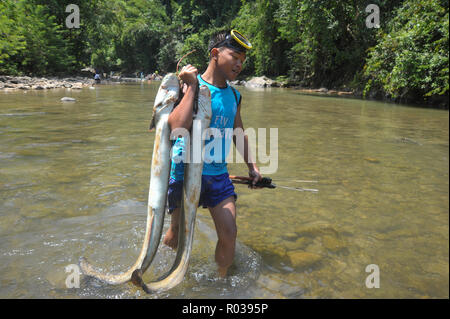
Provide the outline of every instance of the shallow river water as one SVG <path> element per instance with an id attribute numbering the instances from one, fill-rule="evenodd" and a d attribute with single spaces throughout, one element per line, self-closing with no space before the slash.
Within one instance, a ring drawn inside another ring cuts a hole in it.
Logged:
<path id="1" fill-rule="evenodd" d="M 208 210 L 199 208 L 193 250 L 185 281 L 170 291 L 148 295 L 131 284 L 112 286 L 81 276 L 80 288 L 66 288 L 66 266 L 78 263 L 79 257 L 86 256 L 94 264 L 111 272 L 122 272 L 133 264 L 140 250 L 145 231 L 146 211 L 154 133 L 148 131 L 154 97 L 159 84 L 100 85 L 96 89 L 0 92 L 0 298 L 400 298 L 449 298 L 449 112 L 445 111 L 350 99 L 308 95 L 289 89 L 250 90 L 237 86 L 243 95 L 242 116 L 245 128 L 263 128 L 268 141 L 278 145 L 276 169 L 270 176 L 277 185 L 313 189 L 318 192 L 289 190 L 284 188 L 253 190 L 236 184 L 238 239 L 235 261 L 226 280 L 217 278 L 214 254 L 216 235 Z M 156 278 L 170 267 L 175 255 L 168 247 L 161 246 L 154 262 L 143 278 L 148 281 Z M 231 175 L 246 175 L 246 164 L 233 163 L 228 166 Z M 77 102 L 60 102 L 63 96 L 75 97 Z M 256 156 L 260 167 L 267 167 L 263 157 Z M 277 136 L 271 135 L 270 128 L 278 128 Z M 267 142 L 266 154 L 274 156 Z M 379 282 L 379 289 L 367 287 Z M 257 134 L 258 141 L 265 137 Z"/>

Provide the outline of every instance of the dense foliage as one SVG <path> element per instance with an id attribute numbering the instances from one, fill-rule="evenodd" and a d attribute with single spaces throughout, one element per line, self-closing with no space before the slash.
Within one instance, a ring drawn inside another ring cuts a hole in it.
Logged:
<path id="1" fill-rule="evenodd" d="M 448 1 L 409 0 L 402 4 L 395 16 L 387 25 L 386 31 L 380 33 L 380 39 L 375 47 L 371 47 L 364 72 L 367 78 L 366 92 L 372 88 L 381 89 L 393 97 L 400 97 L 413 95 L 417 98 L 448 94 L 449 86 L 449 20 Z"/>
<path id="2" fill-rule="evenodd" d="M 282 78 L 303 86 L 346 88 L 360 91 L 369 96 L 379 95 L 399 99 L 413 99 L 417 101 L 442 97 L 448 101 L 448 45 L 449 1 L 409 0 L 230 0 L 66 0 L 1 0 L 0 5 L 0 73 L 39 75 L 75 73 L 85 67 L 91 66 L 106 71 L 119 71 L 125 73 L 145 72 L 144 73 L 173 71 L 180 56 L 193 49 L 198 49 L 188 60 L 203 71 L 208 60 L 207 46 L 209 35 L 221 29 L 236 28 L 248 36 L 254 45 L 248 56 L 242 76 L 263 75 Z M 65 23 L 68 14 L 66 7 L 71 3 L 78 5 L 80 10 L 80 28 L 68 29 Z M 373 2 L 380 8 L 380 28 L 368 28 L 366 7 Z"/>

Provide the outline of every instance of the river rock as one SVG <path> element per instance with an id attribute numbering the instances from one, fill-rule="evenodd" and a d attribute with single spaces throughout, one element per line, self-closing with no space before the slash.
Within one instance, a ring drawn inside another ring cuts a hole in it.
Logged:
<path id="1" fill-rule="evenodd" d="M 76 82 L 78 83 L 75 83 L 72 85 L 72 89 L 82 89 L 83 85 L 84 84 L 80 82 Z"/>
<path id="2" fill-rule="evenodd" d="M 74 98 L 68 97 L 65 97 L 61 98 L 61 101 L 66 102 L 74 102 L 77 100 Z"/>
<path id="3" fill-rule="evenodd" d="M 273 85 L 274 81 L 270 79 L 265 76 L 260 76 L 262 77 L 254 77 L 250 80 L 244 83 L 246 87 L 259 88 L 270 87 Z"/>
<path id="4" fill-rule="evenodd" d="M 312 239 L 307 237 L 303 237 L 299 238 L 295 241 L 286 241 L 284 244 L 287 250 L 292 250 L 290 251 L 296 250 L 303 249 L 309 245 L 312 241 Z"/>
<path id="5" fill-rule="evenodd" d="M 301 236 L 306 236 L 315 237 L 330 234 L 328 235 L 338 236 L 338 232 L 333 228 L 331 224 L 324 222 L 319 222 L 316 222 L 303 225 L 299 226 L 295 229 L 295 232 L 299 234 Z"/>
<path id="6" fill-rule="evenodd" d="M 293 241 L 297 239 L 298 238 L 298 234 L 293 232 L 288 232 L 283 235 L 283 238 L 289 241 Z"/>
<path id="7" fill-rule="evenodd" d="M 263 255 L 268 256 L 276 256 L 280 258 L 284 258 L 286 255 L 286 250 L 283 246 L 279 245 L 269 244 L 263 244 L 256 248 L 257 251 Z"/>
<path id="8" fill-rule="evenodd" d="M 340 91 L 336 94 L 343 96 L 347 96 L 354 95 L 354 94 L 353 92 L 341 91 Z"/>
<path id="9" fill-rule="evenodd" d="M 336 252 L 341 250 L 345 248 L 346 247 L 344 242 L 340 239 L 335 236 L 327 235 L 326 235 L 322 237 L 322 243 L 325 248 L 333 252 Z"/>
<path id="10" fill-rule="evenodd" d="M 292 251 L 287 253 L 288 256 L 291 262 L 292 266 L 302 268 L 309 267 L 321 261 L 322 257 L 319 255 L 314 253 L 302 251 Z"/>
<path id="11" fill-rule="evenodd" d="M 79 77 L 71 78 L 53 78 L 49 79 L 45 78 L 33 78 L 26 76 L 0 76 L 0 89 L 4 90 L 15 89 L 19 89 L 26 90 L 30 89 L 39 90 L 43 90 L 57 88 L 70 88 L 74 85 L 74 88 L 80 89 L 84 86 L 91 85 L 95 82 L 93 79 Z"/>
<path id="12" fill-rule="evenodd" d="M 138 82 L 142 80 L 139 78 L 125 77 L 121 77 L 120 80 L 120 82 Z M 156 76 L 154 80 L 157 81 L 157 80 Z"/>

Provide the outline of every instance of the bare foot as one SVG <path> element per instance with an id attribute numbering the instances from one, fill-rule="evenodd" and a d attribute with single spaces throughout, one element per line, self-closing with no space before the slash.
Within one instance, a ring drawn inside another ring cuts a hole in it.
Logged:
<path id="1" fill-rule="evenodd" d="M 169 228 L 166 233 L 164 238 L 163 243 L 173 249 L 176 250 L 178 245 L 178 228 L 170 227 Z"/>
<path id="2" fill-rule="evenodd" d="M 220 278 L 225 278 L 227 274 L 228 267 L 220 267 L 219 265 L 218 270 L 218 274 Z"/>

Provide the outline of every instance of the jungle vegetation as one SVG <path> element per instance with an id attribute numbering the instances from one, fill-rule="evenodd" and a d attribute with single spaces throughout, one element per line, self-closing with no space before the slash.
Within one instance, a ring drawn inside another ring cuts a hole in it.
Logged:
<path id="1" fill-rule="evenodd" d="M 246 35 L 253 43 L 254 49 L 249 52 L 241 78 L 264 75 L 304 87 L 325 87 L 359 91 L 363 96 L 389 98 L 394 100 L 438 103 L 448 109 L 449 73 L 448 67 L 449 49 L 449 2 L 445 0 L 270 0 L 83 0 L 1 0 L 0 5 L 0 74 L 37 76 L 75 74 L 85 67 L 95 67 L 107 73 L 113 71 L 128 74 L 138 72 L 151 73 L 157 70 L 161 73 L 174 71 L 178 59 L 185 53 L 197 48 L 196 53 L 189 57 L 189 62 L 203 71 L 208 61 L 207 45 L 210 35 L 220 30 L 234 28 Z M 68 28 L 65 21 L 70 14 L 66 9 L 71 3 L 79 6 L 80 28 Z M 365 10 L 370 3 L 379 7 L 379 28 L 368 28 L 366 22 L 370 13 Z"/>

